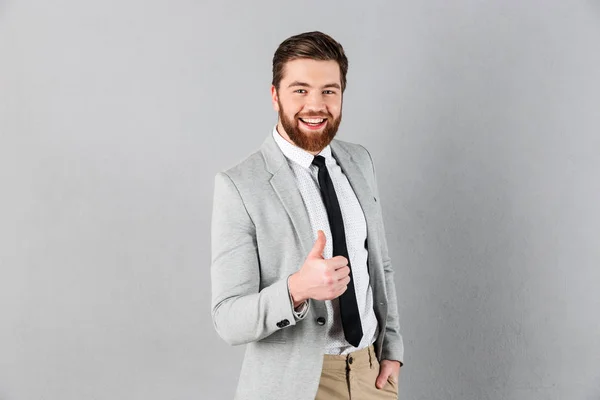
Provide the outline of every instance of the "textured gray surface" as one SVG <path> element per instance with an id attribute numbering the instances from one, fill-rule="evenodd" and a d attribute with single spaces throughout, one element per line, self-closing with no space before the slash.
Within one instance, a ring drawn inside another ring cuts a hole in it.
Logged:
<path id="1" fill-rule="evenodd" d="M 232 5 L 224 2 L 115 0 L 95 2 L 0 1 L 0 400 L 158 399 L 231 399 L 244 350 L 220 342 L 210 322 L 209 227 L 214 173 L 232 165 L 257 148 L 276 122 L 269 98 L 270 60 L 277 45 L 287 36 L 314 28 L 330 33 L 345 46 L 351 63 L 340 138 L 364 144 L 374 154 L 391 254 L 396 269 L 407 361 L 400 378 L 401 398 L 423 400 L 595 400 L 600 399 L 599 241 L 600 165 L 600 5 L 598 1 L 404 1 L 283 3 L 263 0 Z"/>

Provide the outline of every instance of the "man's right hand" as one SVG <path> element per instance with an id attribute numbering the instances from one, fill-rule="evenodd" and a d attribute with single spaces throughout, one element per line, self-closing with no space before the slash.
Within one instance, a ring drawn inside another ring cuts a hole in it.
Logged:
<path id="1" fill-rule="evenodd" d="M 309 253 L 299 271 L 290 276 L 289 281 L 289 290 L 296 307 L 304 301 L 309 298 L 317 300 L 331 300 L 336 298 L 346 291 L 347 286 L 350 281 L 348 261 L 344 256 L 338 256 L 328 259 L 323 259 L 323 252 L 326 242 L 326 238 L 323 231 L 319 230 L 317 239 L 312 249 Z"/>

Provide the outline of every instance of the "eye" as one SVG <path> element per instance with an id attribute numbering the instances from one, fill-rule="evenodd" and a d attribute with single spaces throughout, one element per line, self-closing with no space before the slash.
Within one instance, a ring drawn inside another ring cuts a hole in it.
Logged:
<path id="1" fill-rule="evenodd" d="M 335 91 L 330 90 L 326 90 L 322 92 L 325 94 L 335 94 Z"/>
<path id="2" fill-rule="evenodd" d="M 304 89 L 298 89 L 293 92 L 297 93 L 306 93 L 306 90 Z"/>

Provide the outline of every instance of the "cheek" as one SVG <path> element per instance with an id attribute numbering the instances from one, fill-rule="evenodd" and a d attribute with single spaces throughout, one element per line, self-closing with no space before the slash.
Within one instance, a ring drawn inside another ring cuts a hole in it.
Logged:
<path id="1" fill-rule="evenodd" d="M 328 112 L 336 118 L 340 115 L 341 109 L 340 105 L 339 104 L 336 104 L 332 105 L 328 105 Z"/>
<path id="2" fill-rule="evenodd" d="M 298 101 L 291 101 L 283 105 L 283 108 L 286 115 L 290 118 L 292 118 L 297 114 L 302 111 L 304 105 L 302 102 Z"/>
<path id="3" fill-rule="evenodd" d="M 338 98 L 332 98 L 327 101 L 326 102 L 327 107 L 333 115 L 334 114 L 339 114 L 342 106 L 342 101 Z"/>

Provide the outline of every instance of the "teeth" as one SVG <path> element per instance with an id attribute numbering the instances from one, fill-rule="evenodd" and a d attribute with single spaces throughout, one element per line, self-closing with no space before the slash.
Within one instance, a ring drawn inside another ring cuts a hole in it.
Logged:
<path id="1" fill-rule="evenodd" d="M 304 122 L 314 124 L 318 124 L 323 122 L 325 120 L 323 119 L 302 119 Z"/>

